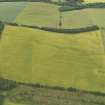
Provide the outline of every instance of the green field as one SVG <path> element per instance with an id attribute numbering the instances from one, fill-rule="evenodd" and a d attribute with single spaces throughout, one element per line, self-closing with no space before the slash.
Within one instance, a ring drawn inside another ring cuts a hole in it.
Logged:
<path id="1" fill-rule="evenodd" d="M 16 21 L 18 22 L 16 23 L 31 25 L 46 26 L 54 27 L 58 27 L 59 17 L 58 6 L 52 4 L 40 3 L 28 3 L 27 7 L 18 15 Z"/>
<path id="2" fill-rule="evenodd" d="M 105 27 L 105 20 L 104 22 L 105 16 L 105 9 L 86 9 L 82 10 L 77 11 L 79 10 L 76 11 L 70 12 L 65 12 L 63 13 L 64 17 L 63 21 L 64 27 L 69 28 L 67 27 L 72 28 L 77 28 L 89 26 L 94 25 L 98 25 L 100 28 Z"/>
<path id="3" fill-rule="evenodd" d="M 87 12 L 88 16 L 91 18 L 92 22 L 100 27 L 105 27 L 105 23 L 104 18 L 105 20 L 105 9 L 88 9 Z"/>
<path id="4" fill-rule="evenodd" d="M 16 23 L 31 25 L 45 26 L 54 27 L 59 27 L 59 10 L 58 12 L 59 7 L 55 5 L 43 3 L 29 3 L 25 9 L 18 15 L 16 21 L 18 22 Z M 62 28 L 77 28 L 89 26 L 93 25 L 91 18 L 88 16 L 86 11 L 78 11 L 76 12 L 71 12 L 63 13 L 62 16 L 63 17 L 62 20 Z M 78 20 L 77 18 L 78 16 Z M 28 18 L 25 18 L 26 17 Z"/>
<path id="5" fill-rule="evenodd" d="M 3 14 L 1 15 L 0 16 L 0 20 L 7 22 L 17 22 L 19 24 L 31 25 L 40 26 L 53 27 L 58 28 L 59 26 L 59 10 L 58 12 L 59 6 L 53 4 L 43 3 L 34 3 L 26 2 L 28 3 L 23 2 L 19 3 L 19 2 L 14 3 L 12 2 L 6 2 L 4 3 L 0 3 L 0 14 Z M 105 25 L 104 19 L 105 15 L 104 16 L 105 9 L 86 9 L 84 10 L 74 11 L 70 12 L 66 12 L 62 13 L 62 28 L 78 28 L 85 27 L 93 25 L 97 25 L 101 27 L 104 27 Z M 6 10 L 5 8 L 6 6 Z"/>
<path id="6" fill-rule="evenodd" d="M 1 2 L 0 5 L 0 20 L 7 22 L 11 22 L 15 21 L 16 16 L 18 15 L 25 6 L 27 3 L 25 2 L 20 2 L 22 3 L 16 2 L 17 3 L 11 2 L 3 2 L 5 3 Z"/>
<path id="7" fill-rule="evenodd" d="M 17 23 L 22 24 L 33 25 L 44 26 L 55 27 L 59 27 L 59 10 L 58 12 L 59 7 L 55 5 L 43 3 L 28 3 L 28 4 L 18 16 L 17 15 L 16 21 Z M 105 9 L 86 9 L 84 10 L 79 10 L 71 12 L 66 12 L 62 13 L 62 28 L 78 28 L 85 27 L 93 25 L 97 25 L 101 27 L 104 27 L 105 25 L 104 19 L 105 17 L 105 13 L 104 15 Z"/>

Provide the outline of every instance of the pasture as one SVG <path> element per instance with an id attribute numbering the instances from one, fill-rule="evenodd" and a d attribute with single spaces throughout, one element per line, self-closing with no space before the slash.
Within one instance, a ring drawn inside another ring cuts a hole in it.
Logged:
<path id="1" fill-rule="evenodd" d="M 101 29 L 101 27 L 105 27 L 105 20 L 104 22 L 105 16 L 105 9 L 87 9 L 87 13 L 88 15 L 91 19 L 94 25 L 98 25 Z"/>
<path id="2" fill-rule="evenodd" d="M 42 3 L 29 3 L 22 12 L 19 12 L 21 13 L 17 16 L 16 21 L 16 22 L 20 24 L 35 25 L 41 26 L 54 27 L 58 28 L 59 26 L 59 6 L 50 4 Z M 76 11 L 74 12 L 66 12 L 62 13 L 62 28 L 78 28 L 85 27 L 93 25 L 93 23 L 91 19 L 88 15 L 86 11 Z M 78 16 L 78 20 L 77 18 Z"/>
<path id="3" fill-rule="evenodd" d="M 59 26 L 59 6 L 52 4 L 45 3 L 41 3 L 21 2 L 7 2 L 3 3 L 0 3 L 0 14 L 3 14 L 1 15 L 0 16 L 0 20 L 6 22 L 15 22 L 19 24 L 31 25 L 40 26 L 53 27 L 58 28 Z M 105 9 L 83 9 L 85 10 L 81 10 L 65 12 L 62 13 L 62 28 L 78 28 L 90 26 L 95 25 L 99 25 L 97 26 L 104 27 L 105 25 L 104 20 L 105 14 L 104 16 Z M 6 6 L 6 10 L 5 8 Z"/>
<path id="4" fill-rule="evenodd" d="M 20 2 L 22 3 L 16 2 L 1 2 L 0 5 L 0 21 L 8 22 L 12 22 L 15 21 L 16 16 L 18 15 L 20 11 L 24 8 L 27 3 L 25 2 Z"/>
<path id="5" fill-rule="evenodd" d="M 46 26 L 53 27 L 58 27 L 59 17 L 58 7 L 57 5 L 42 3 L 28 3 L 28 4 L 24 10 L 17 16 L 16 21 L 16 22 L 22 24 L 20 23 L 24 24 L 31 25 Z"/>
<path id="6" fill-rule="evenodd" d="M 16 22 L 20 24 L 33 25 L 41 26 L 52 27 L 58 28 L 59 26 L 59 6 L 53 4 L 39 3 L 28 3 L 27 5 L 19 14 L 16 18 Z M 85 10 L 81 10 L 65 12 L 62 13 L 62 28 L 78 28 L 90 26 L 94 25 L 98 25 L 100 27 L 104 27 L 105 25 L 104 20 L 105 16 L 104 11 L 105 13 L 105 9 L 83 9 Z"/>

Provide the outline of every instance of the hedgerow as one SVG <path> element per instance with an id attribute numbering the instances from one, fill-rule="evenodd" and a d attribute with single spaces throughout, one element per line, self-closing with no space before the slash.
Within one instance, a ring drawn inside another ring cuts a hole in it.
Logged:
<path id="1" fill-rule="evenodd" d="M 44 84 L 37 83 L 33 84 L 31 83 L 27 83 L 17 82 L 13 80 L 3 79 L 5 78 L 0 78 L 0 91 L 5 90 L 11 90 L 19 86 L 26 86 L 34 88 L 42 88 L 51 89 L 64 91 L 73 92 L 78 92 L 83 93 L 96 95 L 101 96 L 105 96 L 105 93 L 103 93 L 95 91 L 91 91 L 81 90 L 76 88 L 70 87 L 66 88 L 59 86 L 51 86 Z"/>
<path id="2" fill-rule="evenodd" d="M 63 12 L 68 11 L 79 10 L 89 8 L 105 8 L 105 3 L 87 3 L 89 4 L 85 4 L 75 5 L 67 5 L 67 4 L 63 6 L 62 5 L 59 9 L 59 11 Z"/>
<path id="3" fill-rule="evenodd" d="M 88 32 L 92 31 L 99 30 L 99 27 L 95 25 L 91 26 L 84 27 L 80 28 L 66 29 L 58 28 L 47 27 L 43 27 L 35 26 L 25 25 L 14 23 L 4 23 L 6 24 L 19 27 L 24 27 L 31 28 L 38 29 L 46 31 L 60 33 L 64 33 L 69 34 L 70 33 L 74 34 L 77 33 Z"/>

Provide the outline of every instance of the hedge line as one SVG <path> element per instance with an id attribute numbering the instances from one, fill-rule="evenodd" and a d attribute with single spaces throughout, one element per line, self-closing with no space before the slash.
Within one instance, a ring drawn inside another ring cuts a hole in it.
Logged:
<path id="1" fill-rule="evenodd" d="M 2 78 L 0 78 L 0 90 L 1 90 L 5 91 L 3 90 L 8 91 L 19 86 L 20 85 L 33 87 L 31 88 L 43 88 L 54 89 L 63 91 L 74 92 L 78 92 L 86 94 L 89 94 L 101 96 L 105 96 L 105 93 L 97 92 L 88 91 L 82 90 L 75 88 L 71 88 L 73 87 L 66 88 L 58 86 L 50 86 L 42 84 L 37 83 L 39 84 L 26 83 L 18 82 L 15 81 Z"/>
<path id="2" fill-rule="evenodd" d="M 51 0 L 0 0 L 0 2 L 18 2 L 22 1 L 23 3 L 23 1 L 26 2 L 30 1 L 35 2 L 51 2 Z"/>
<path id="3" fill-rule="evenodd" d="M 4 23 L 0 21 L 0 32 L 2 32 L 4 28 Z"/>
<path id="4" fill-rule="evenodd" d="M 65 6 L 63 5 L 69 5 L 74 4 L 75 5 L 77 3 L 65 2 L 67 1 L 61 2 L 57 1 L 59 2 L 51 0 L 0 0 L 0 2 L 42 2 L 54 4 L 59 5 Z"/>
<path id="5" fill-rule="evenodd" d="M 90 26 L 81 28 L 67 29 L 61 29 L 53 28 L 43 27 L 40 29 L 47 31 L 59 33 L 64 33 L 69 34 L 70 33 L 74 34 L 78 33 L 87 32 L 98 30 L 99 30 L 99 27 L 95 25 L 94 26 Z"/>
<path id="6" fill-rule="evenodd" d="M 59 5 L 65 5 L 62 3 L 57 2 L 50 0 L 0 0 L 0 2 L 39 2 L 52 4 Z"/>
<path id="7" fill-rule="evenodd" d="M 62 33 L 69 34 L 70 33 L 74 34 L 78 33 L 87 32 L 99 30 L 99 27 L 95 25 L 81 28 L 67 29 L 55 28 L 45 27 L 33 26 L 25 25 L 14 23 L 6 23 L 6 24 L 14 26 L 16 26 L 21 27 L 19 26 L 24 27 L 30 28 L 39 29 L 45 31 L 51 32 Z"/>
<path id="8" fill-rule="evenodd" d="M 0 105 L 4 105 L 4 103 L 5 97 L 2 95 L 0 95 Z"/>
<path id="9" fill-rule="evenodd" d="M 59 11 L 63 12 L 68 11 L 78 10 L 82 9 L 91 8 L 105 8 L 105 3 L 88 3 L 88 4 L 74 5 L 66 5 L 59 8 Z"/>
<path id="10" fill-rule="evenodd" d="M 11 90 L 12 89 L 16 87 L 17 85 L 18 84 L 14 81 L 6 79 L 4 79 L 0 77 L 0 90 L 5 91 Z"/>
<path id="11" fill-rule="evenodd" d="M 4 23 L 0 21 L 0 39 L 2 34 L 2 33 L 4 29 Z"/>

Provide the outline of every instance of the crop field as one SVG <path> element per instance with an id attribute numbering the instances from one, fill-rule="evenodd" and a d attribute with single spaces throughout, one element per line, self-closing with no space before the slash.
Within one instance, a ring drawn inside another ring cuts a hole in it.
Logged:
<path id="1" fill-rule="evenodd" d="M 7 26 L 6 27 L 3 34 L 0 46 L 1 51 L 0 52 L 0 72 L 3 77 L 7 77 L 8 79 L 12 79 L 18 81 L 26 82 L 37 83 L 47 84 L 53 86 L 55 85 L 67 87 L 71 86 L 82 89 L 90 90 L 105 91 L 103 86 L 105 85 L 103 81 L 105 76 L 104 71 L 104 50 L 100 31 L 90 32 L 83 33 L 74 35 L 75 34 L 69 34 L 67 35 L 63 34 L 59 34 L 37 30 L 19 27 Z M 19 75 L 22 74 L 24 75 Z"/>
<path id="2" fill-rule="evenodd" d="M 81 11 L 65 12 L 61 14 L 63 14 L 62 25 L 63 28 L 78 28 L 90 26 L 95 24 L 93 22 L 92 20 L 88 15 L 86 10 L 83 10 Z M 78 16 L 78 20 L 77 18 Z"/>

